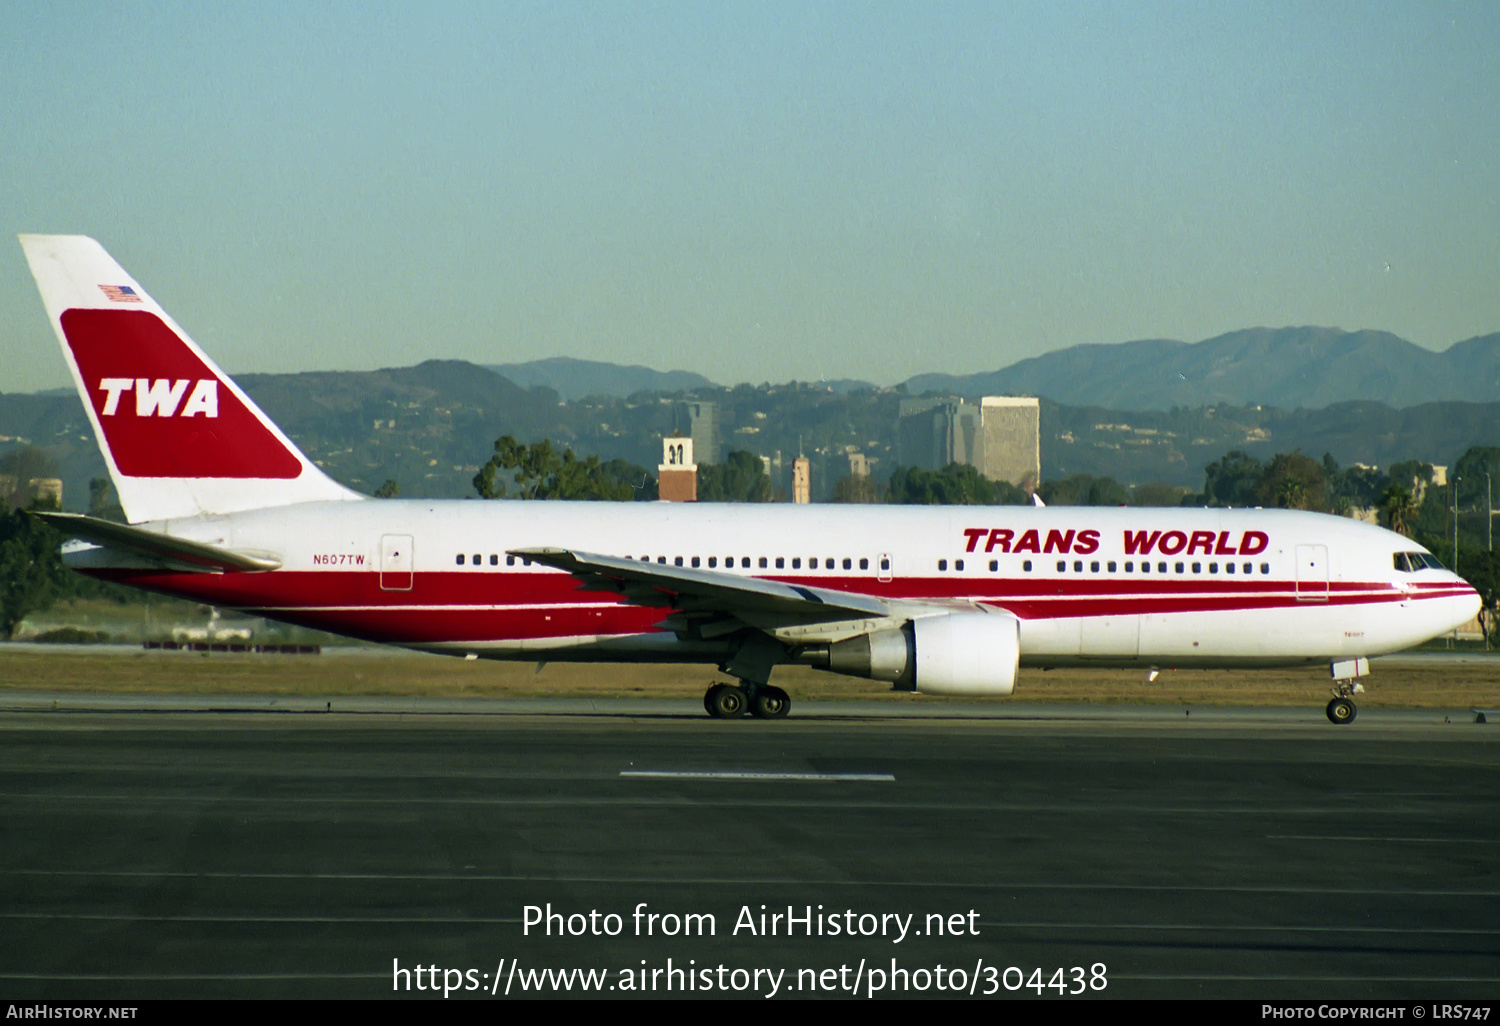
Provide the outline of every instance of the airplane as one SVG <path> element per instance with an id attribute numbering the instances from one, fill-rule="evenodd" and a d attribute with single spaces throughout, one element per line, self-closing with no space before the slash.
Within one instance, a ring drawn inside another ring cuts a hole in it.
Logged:
<path id="1" fill-rule="evenodd" d="M 800 664 L 932 695 L 1012 695 L 1020 667 L 1261 667 L 1327 663 L 1334 688 L 1327 719 L 1349 724 L 1369 658 L 1419 645 L 1470 620 L 1480 607 L 1478 593 L 1407 537 L 1351 519 L 1301 511 L 1215 508 L 955 507 L 368 499 L 325 475 L 92 238 L 22 234 L 22 245 L 118 493 L 127 524 L 54 511 L 37 514 L 73 539 L 62 550 L 67 566 L 101 579 L 370 641 L 476 660 L 712 663 L 737 682 L 709 686 L 703 702 L 711 717 L 785 717 L 792 700 L 770 680 L 775 666 Z"/>

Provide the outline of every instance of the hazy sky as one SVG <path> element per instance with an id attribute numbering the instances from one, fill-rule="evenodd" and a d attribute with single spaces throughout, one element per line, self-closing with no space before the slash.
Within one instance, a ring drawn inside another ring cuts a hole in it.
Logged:
<path id="1" fill-rule="evenodd" d="M 584 3 L 372 4 L 12 4 L 0 42 L 0 221 L 8 231 L 93 234 L 228 371 L 364 369 L 445 357 L 500 363 L 563 355 L 695 370 L 721 382 L 857 377 L 889 384 L 917 372 L 989 370 L 1064 345 L 1155 337 L 1196 340 L 1245 326 L 1310 324 L 1386 329 L 1434 349 L 1500 326 L 1500 3 L 1305 2 L 1289 4 Z M 18 245 L 0 249 L 0 392 L 62 386 L 68 379 Z"/>

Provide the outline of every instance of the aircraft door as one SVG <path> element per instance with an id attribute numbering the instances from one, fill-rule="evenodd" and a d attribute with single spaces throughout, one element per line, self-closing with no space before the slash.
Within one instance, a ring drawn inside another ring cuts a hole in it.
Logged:
<path id="1" fill-rule="evenodd" d="M 1301 602 L 1324 602 L 1328 601 L 1329 580 L 1327 547 L 1323 545 L 1309 545 L 1296 545 L 1296 590 L 1297 600 Z"/>
<path id="2" fill-rule="evenodd" d="M 380 586 L 382 590 L 395 591 L 411 591 L 413 586 L 413 537 L 406 535 L 384 535 L 381 539 L 380 564 Z"/>
<path id="3" fill-rule="evenodd" d="M 884 583 L 892 581 L 892 557 L 890 553 L 880 553 L 878 557 L 877 568 L 877 581 Z"/>

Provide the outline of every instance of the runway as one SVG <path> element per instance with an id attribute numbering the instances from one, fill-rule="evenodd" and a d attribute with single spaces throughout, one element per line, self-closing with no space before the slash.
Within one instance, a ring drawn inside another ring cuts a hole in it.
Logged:
<path id="1" fill-rule="evenodd" d="M 0 728 L 0 912 L 6 944 L 0 991 L 15 999 L 192 997 L 406 997 L 448 1000 L 600 991 L 761 996 L 908 996 L 1077 997 L 1486 998 L 1500 985 L 1500 756 L 1493 723 L 1423 712 L 1373 710 L 1341 729 L 1299 710 L 1114 710 L 946 705 L 944 715 L 894 717 L 835 702 L 780 723 L 712 721 L 677 702 L 636 702 L 626 711 L 535 702 L 503 714 L 456 714 L 445 704 L 330 712 L 93 707 L 73 694 L 73 708 L 8 697 Z"/>

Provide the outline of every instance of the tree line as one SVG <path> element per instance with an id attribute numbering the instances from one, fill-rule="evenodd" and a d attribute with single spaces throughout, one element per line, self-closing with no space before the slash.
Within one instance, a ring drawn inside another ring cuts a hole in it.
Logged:
<path id="1" fill-rule="evenodd" d="M 21 507 L 0 502 L 0 638 L 10 638 L 23 619 L 32 613 L 44 611 L 59 601 L 78 598 L 106 598 L 122 603 L 139 600 L 138 592 L 73 572 L 64 565 L 59 551 L 65 537 L 38 518 L 31 516 Z M 30 504 L 29 509 L 57 509 L 56 503 L 48 500 L 36 500 Z"/>

